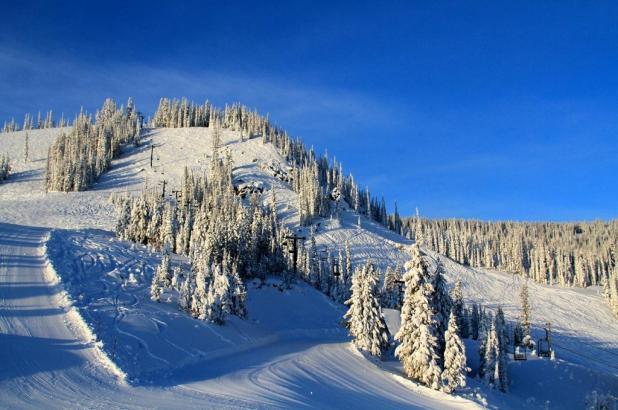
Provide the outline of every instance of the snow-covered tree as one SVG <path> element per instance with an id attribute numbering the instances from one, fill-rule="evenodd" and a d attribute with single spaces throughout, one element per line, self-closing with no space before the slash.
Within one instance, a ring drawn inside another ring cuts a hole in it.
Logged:
<path id="1" fill-rule="evenodd" d="M 171 278 L 170 259 L 169 255 L 165 254 L 162 259 L 161 264 L 157 268 L 154 275 L 152 280 L 150 293 L 151 295 L 151 299 L 158 302 L 160 301 L 160 297 L 164 289 L 171 287 Z"/>
<path id="2" fill-rule="evenodd" d="M 416 380 L 433 389 L 439 389 L 441 384 L 441 362 L 437 332 L 439 324 L 437 315 L 434 311 L 434 305 L 433 300 L 435 291 L 432 278 L 427 262 L 423 259 L 419 246 L 415 244 L 412 248 L 412 260 L 407 263 L 407 271 L 404 276 L 405 288 L 404 299 L 401 314 L 401 326 L 395 338 L 399 343 L 395 351 L 395 355 L 402 363 L 407 376 Z"/>
<path id="3" fill-rule="evenodd" d="M 438 325 L 436 330 L 439 344 L 439 350 L 440 352 L 444 351 L 445 341 L 445 333 L 448 327 L 449 318 L 452 307 L 452 301 L 449 294 L 444 276 L 444 268 L 440 258 L 438 258 L 436 268 L 432 276 L 433 286 L 434 291 L 432 299 L 433 309 L 436 315 Z"/>
<path id="4" fill-rule="evenodd" d="M 481 350 L 481 366 L 478 374 L 487 382 L 490 387 L 498 389 L 506 392 L 508 385 L 507 367 L 508 363 L 504 317 L 501 309 L 499 308 L 497 313 L 493 318 L 489 329 L 485 334 Z"/>
<path id="5" fill-rule="evenodd" d="M 388 266 L 384 276 L 384 282 L 382 290 L 382 303 L 385 308 L 396 309 L 400 309 L 402 301 L 402 285 L 401 287 L 402 275 L 399 266 L 394 269 Z"/>
<path id="6" fill-rule="evenodd" d="M 27 131 L 25 134 L 24 149 L 23 153 L 24 163 L 27 163 L 29 160 L 29 135 Z"/>
<path id="7" fill-rule="evenodd" d="M 214 278 L 207 294 L 207 308 L 206 318 L 216 324 L 222 324 L 225 322 L 226 316 L 232 312 L 232 301 L 230 298 L 230 288 L 229 277 L 219 264 L 214 264 L 213 269 L 213 274 Z"/>
<path id="8" fill-rule="evenodd" d="M 527 344 L 529 343 L 530 335 L 530 308 L 529 299 L 528 284 L 526 279 L 521 286 L 520 294 L 521 312 L 520 324 L 522 331 L 522 341 Z"/>
<path id="9" fill-rule="evenodd" d="M 465 346 L 460 336 L 460 330 L 458 326 L 457 310 L 453 308 L 445 335 L 446 342 L 444 354 L 444 369 L 441 378 L 444 391 L 451 393 L 459 387 L 465 387 L 466 383 L 466 371 L 467 373 Z"/>
<path id="10" fill-rule="evenodd" d="M 0 155 L 0 182 L 8 178 L 10 170 L 9 159 L 8 153 L 3 155 Z"/>
<path id="11" fill-rule="evenodd" d="M 381 357 L 389 345 L 389 334 L 381 309 L 379 301 L 379 293 L 377 283 L 377 273 L 371 262 L 370 260 L 362 267 L 357 268 L 352 279 L 352 297 L 345 303 L 350 306 L 344 317 L 347 323 L 350 335 L 354 338 L 353 342 L 358 349 L 366 351 L 374 356 Z"/>
<path id="12" fill-rule="evenodd" d="M 453 304 L 452 308 L 455 314 L 457 321 L 457 327 L 459 331 L 459 335 L 463 338 L 468 338 L 468 333 L 467 324 L 465 319 L 463 295 L 461 279 L 457 279 L 452 293 L 451 298 Z"/>

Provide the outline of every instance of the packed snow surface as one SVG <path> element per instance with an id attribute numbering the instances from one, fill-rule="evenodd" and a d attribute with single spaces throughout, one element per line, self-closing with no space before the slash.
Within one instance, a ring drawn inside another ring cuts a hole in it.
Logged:
<path id="1" fill-rule="evenodd" d="M 507 394 L 490 391 L 474 378 L 468 378 L 469 387 L 454 396 L 428 390 L 404 378 L 398 361 L 375 362 L 354 350 L 340 322 L 345 309 L 307 285 L 298 282 L 292 289 L 283 289 L 275 277 L 262 286 L 257 282 L 248 282 L 248 319 L 231 318 L 221 327 L 193 319 L 176 309 L 174 292 L 164 293 L 161 304 L 148 298 L 148 285 L 161 255 L 140 246 L 116 240 L 112 233 L 116 215 L 109 195 L 120 193 L 136 193 L 146 186 L 160 188 L 165 180 L 168 194 L 178 187 L 185 165 L 194 170 L 207 170 L 212 142 L 209 128 L 148 129 L 141 147 L 127 147 L 91 191 L 75 193 L 46 193 L 44 187 L 45 160 L 48 147 L 63 129 L 30 130 L 30 160 L 23 162 L 24 132 L 0 134 L 0 152 L 9 152 L 14 167 L 12 176 L 0 186 L 0 406 L 14 408 L 177 408 L 182 407 L 251 408 L 304 407 L 327 408 L 583 408 L 585 396 L 593 391 L 618 393 L 618 322 L 611 315 L 597 289 L 568 289 L 529 284 L 535 337 L 540 337 L 542 324 L 551 321 L 557 360 L 536 359 L 510 363 L 511 387 Z M 317 245 L 336 250 L 349 240 L 354 265 L 370 259 L 382 268 L 404 263 L 408 258 L 406 248 L 411 242 L 344 208 L 341 218 L 315 220 Z M 289 227 L 297 228 L 297 196 L 276 173 L 287 166 L 273 146 L 256 139 L 241 142 L 237 133 L 223 131 L 223 148 L 229 150 L 235 163 L 234 180 L 264 188 L 263 200 L 268 201 L 268 191 L 275 190 L 279 216 Z M 518 316 L 520 277 L 504 273 L 464 267 L 443 257 L 449 283 L 460 277 L 466 299 L 494 308 L 501 304 L 510 320 Z M 478 342 L 466 340 L 472 377 L 478 364 Z M 391 334 L 398 328 L 397 311 L 386 311 Z M 186 264 L 186 258 L 174 258 L 173 265 Z"/>

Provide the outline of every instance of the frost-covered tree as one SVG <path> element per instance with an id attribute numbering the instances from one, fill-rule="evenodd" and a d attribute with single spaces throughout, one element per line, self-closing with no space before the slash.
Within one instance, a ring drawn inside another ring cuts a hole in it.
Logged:
<path id="1" fill-rule="evenodd" d="M 118 214 L 118 218 L 116 222 L 115 232 L 118 238 L 123 240 L 128 239 L 132 239 L 128 231 L 130 225 L 131 219 L 131 206 L 132 204 L 130 198 L 120 198 L 119 204 L 117 208 Z"/>
<path id="2" fill-rule="evenodd" d="M 3 154 L 5 155 L 0 155 L 0 182 L 7 179 L 10 171 L 9 158 L 8 154 Z"/>
<path id="3" fill-rule="evenodd" d="M 493 318 L 490 326 L 484 337 L 481 347 L 481 366 L 478 374 L 485 380 L 490 387 L 498 389 L 506 392 L 508 385 L 507 367 L 508 363 L 504 317 L 501 309 L 499 308 L 497 313 Z"/>
<path id="4" fill-rule="evenodd" d="M 29 135 L 27 131 L 25 134 L 24 148 L 23 153 L 24 163 L 27 163 L 29 160 Z"/>
<path id="5" fill-rule="evenodd" d="M 401 314 L 401 326 L 395 338 L 399 343 L 395 351 L 395 355 L 402 363 L 407 376 L 418 381 L 427 386 L 437 390 L 441 384 L 441 362 L 438 335 L 439 318 L 434 309 L 433 299 L 435 291 L 432 278 L 427 262 L 423 259 L 419 246 L 415 244 L 412 248 L 412 260 L 407 263 L 407 271 L 404 276 L 405 288 L 404 299 Z"/>
<path id="6" fill-rule="evenodd" d="M 526 279 L 521 286 L 520 295 L 521 310 L 521 314 L 520 323 L 522 331 L 522 341 L 528 344 L 530 339 L 530 308 L 529 299 L 528 284 Z"/>
<path id="7" fill-rule="evenodd" d="M 370 260 L 363 267 L 359 267 L 355 272 L 352 281 L 352 297 L 345 303 L 350 306 L 344 317 L 354 344 L 358 349 L 366 351 L 374 356 L 381 357 L 389 345 L 389 334 L 381 309 L 379 301 L 379 293 L 377 283 L 377 273 Z"/>
<path id="8" fill-rule="evenodd" d="M 214 278 L 208 291 L 206 305 L 206 318 L 216 324 L 222 324 L 225 322 L 226 316 L 230 314 L 232 310 L 232 301 L 230 298 L 230 287 L 229 278 L 220 265 L 214 263 L 213 270 L 213 274 Z"/>
<path id="9" fill-rule="evenodd" d="M 158 243 L 160 243 L 164 251 L 169 252 L 174 252 L 176 243 L 175 244 L 175 239 L 178 229 L 175 209 L 168 203 L 166 203 L 163 211 L 162 220 L 162 225 L 159 230 L 160 237 Z"/>
<path id="10" fill-rule="evenodd" d="M 457 279 L 454 286 L 451 298 L 453 304 L 452 307 L 454 313 L 457 320 L 457 327 L 459 332 L 459 336 L 463 338 L 467 338 L 468 336 L 467 324 L 465 319 L 463 295 L 462 287 L 462 283 L 460 279 Z"/>
<path id="11" fill-rule="evenodd" d="M 151 299 L 158 302 L 160 301 L 160 297 L 164 289 L 171 287 L 171 278 L 170 259 L 169 255 L 165 254 L 162 259 L 161 264 L 157 268 L 153 277 L 150 291 Z"/>
<path id="12" fill-rule="evenodd" d="M 389 266 L 384 275 L 384 282 L 382 290 L 382 303 L 385 308 L 396 309 L 400 309 L 402 301 L 402 285 L 401 287 L 402 275 L 399 266 L 394 269 Z"/>
<path id="13" fill-rule="evenodd" d="M 460 331 L 458 324 L 457 311 L 453 308 L 445 335 L 446 342 L 444 354 L 444 369 L 441 378 L 444 391 L 451 393 L 459 387 L 465 387 L 466 383 L 466 371 L 467 373 L 465 346 L 460 336 Z"/>
<path id="14" fill-rule="evenodd" d="M 439 350 L 440 352 L 444 351 L 445 341 L 445 333 L 448 327 L 448 323 L 452 306 L 452 301 L 449 294 L 444 276 L 444 267 L 439 257 L 437 260 L 436 268 L 432 276 L 433 286 L 434 291 L 432 299 L 433 309 L 436 315 L 438 325 L 436 330 L 439 344 Z"/>

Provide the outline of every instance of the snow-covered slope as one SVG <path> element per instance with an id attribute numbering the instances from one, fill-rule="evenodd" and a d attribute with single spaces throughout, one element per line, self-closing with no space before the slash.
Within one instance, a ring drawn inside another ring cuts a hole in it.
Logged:
<path id="1" fill-rule="evenodd" d="M 618 391 L 618 325 L 595 290 L 565 289 L 529 284 L 535 324 L 552 323 L 558 362 L 534 361 L 512 364 L 512 388 L 510 394 L 488 393 L 476 382 L 456 398 L 422 388 L 400 377 L 400 368 L 395 361 L 375 365 L 352 349 L 339 323 L 343 308 L 302 283 L 286 293 L 272 286 L 259 289 L 249 283 L 249 318 L 245 321 L 233 318 L 222 328 L 193 320 L 178 311 L 172 301 L 156 304 L 147 299 L 146 288 L 160 255 L 112 238 L 115 214 L 109 199 L 111 193 L 138 192 L 145 186 L 161 188 L 165 179 L 167 193 L 177 188 L 185 166 L 198 170 L 208 167 L 212 140 L 209 128 L 148 129 L 142 147 L 128 147 L 91 191 L 76 193 L 45 193 L 43 182 L 46 150 L 61 129 L 30 131 L 30 162 L 23 163 L 24 132 L 0 134 L 0 150 L 16 159 L 16 173 L 0 187 L 0 251 L 2 276 L 0 336 L 9 349 L 0 349 L 3 363 L 8 362 L 0 378 L 0 403 L 15 407 L 39 407 L 52 397 L 57 407 L 79 407 L 86 400 L 95 400 L 93 406 L 144 407 L 176 407 L 188 405 L 219 407 L 284 407 L 439 408 L 474 407 L 476 403 L 512 408 L 545 406 L 546 400 L 562 408 L 579 408 L 591 387 L 603 391 Z M 408 241 L 345 208 L 339 220 L 317 220 L 317 244 L 335 250 L 349 240 L 354 264 L 370 259 L 381 267 L 406 262 Z M 274 189 L 281 219 L 293 229 L 298 221 L 296 194 L 266 168 L 271 163 L 286 165 L 274 147 L 257 139 L 241 142 L 237 133 L 224 131 L 222 144 L 233 155 L 235 179 L 260 182 L 266 190 Z M 492 307 L 501 304 L 510 319 L 518 316 L 518 277 L 498 272 L 471 269 L 445 259 L 448 280 L 463 279 L 465 299 Z M 558 377 L 577 378 L 589 373 L 594 382 L 563 395 L 546 393 L 566 383 Z M 60 288 L 51 283 L 45 259 L 49 257 L 71 300 L 61 296 Z M 48 362 L 44 353 L 28 357 L 28 350 L 56 352 Z M 129 385 L 118 379 L 119 371 L 127 373 Z M 88 324 L 89 331 L 79 330 L 74 321 Z M 75 305 L 81 317 L 69 308 Z M 120 368 L 115 370 L 108 359 Z"/>
<path id="2" fill-rule="evenodd" d="M 0 228 L 1 274 L 5 279 L 1 291 L 2 367 L 0 373 L 1 404 L 8 407 L 59 408 L 106 407 L 135 408 L 235 407 L 248 408 L 309 407 L 320 408 L 443 408 L 475 408 L 472 402 L 419 387 L 410 388 L 405 382 L 366 359 L 352 348 L 339 323 L 343 310 L 314 289 L 302 284 L 282 293 L 273 280 L 259 289 L 257 282 L 248 284 L 250 317 L 246 320 L 232 318 L 224 327 L 193 320 L 179 312 L 173 304 L 150 302 L 147 285 L 152 269 L 150 263 L 155 256 L 144 249 L 111 242 L 109 234 L 102 231 L 56 232 L 47 243 L 48 229 L 2 224 Z M 70 296 L 63 294 L 54 277 L 56 268 L 60 270 L 62 281 Z M 109 363 L 109 357 L 129 376 L 130 385 L 123 383 L 118 369 Z M 95 342 L 92 331 L 97 332 L 104 343 Z M 45 250 L 46 242 L 52 264 L 47 264 Z"/>

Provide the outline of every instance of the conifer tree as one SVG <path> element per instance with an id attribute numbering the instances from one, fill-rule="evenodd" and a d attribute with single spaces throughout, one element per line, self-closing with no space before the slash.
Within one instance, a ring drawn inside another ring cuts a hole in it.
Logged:
<path id="1" fill-rule="evenodd" d="M 27 163 L 29 160 L 29 135 L 27 131 L 25 134 L 24 150 L 23 155 L 24 159 L 24 163 Z"/>
<path id="2" fill-rule="evenodd" d="M 465 347 L 460 336 L 460 330 L 458 326 L 457 310 L 453 308 L 445 335 L 446 342 L 444 354 L 444 369 L 441 378 L 444 391 L 451 393 L 459 387 L 465 387 L 466 383 L 465 377 L 467 369 Z"/>
<path id="3" fill-rule="evenodd" d="M 453 302 L 453 310 L 455 314 L 457 321 L 457 327 L 459 331 L 459 336 L 463 338 L 468 338 L 467 325 L 465 321 L 463 295 L 461 279 L 457 279 L 454 286 L 452 296 L 451 298 Z"/>
<path id="4" fill-rule="evenodd" d="M 402 363 L 407 376 L 420 382 L 425 385 L 434 389 L 439 389 L 442 370 L 440 366 L 439 343 L 437 335 L 438 319 L 433 310 L 433 300 L 434 290 L 431 275 L 426 261 L 422 257 L 419 247 L 416 243 L 412 248 L 412 259 L 407 265 L 407 271 L 404 276 L 405 286 L 404 300 L 401 312 L 401 326 L 395 337 L 399 344 L 395 351 L 395 355 Z"/>
<path id="5" fill-rule="evenodd" d="M 389 266 L 386 271 L 384 277 L 384 283 L 382 293 L 382 302 L 384 307 L 392 309 L 400 309 L 402 301 L 402 288 L 401 286 L 402 276 L 398 265 L 395 269 Z"/>
<path id="6" fill-rule="evenodd" d="M 508 358 L 506 348 L 505 326 L 503 312 L 499 307 L 498 313 L 493 318 L 490 326 L 484 338 L 484 341 L 481 346 L 481 368 L 479 374 L 487 383 L 490 387 L 498 389 L 502 391 L 506 391 L 508 383 L 507 372 Z"/>
<path id="7" fill-rule="evenodd" d="M 445 333 L 448 327 L 448 323 L 452 306 L 452 301 L 449 294 L 444 276 L 444 268 L 440 258 L 438 258 L 436 268 L 432 276 L 433 285 L 434 291 L 432 299 L 433 308 L 438 322 L 436 332 L 439 345 L 439 352 L 443 352 L 445 344 Z"/>
<path id="8" fill-rule="evenodd" d="M 529 343 L 530 335 L 530 310 L 529 299 L 528 284 L 526 279 L 521 286 L 520 297 L 521 309 L 522 309 L 520 322 L 523 333 L 523 341 L 527 344 Z"/>
<path id="9" fill-rule="evenodd" d="M 161 264 L 157 268 L 154 275 L 152 280 L 150 294 L 153 301 L 160 302 L 160 297 L 164 289 L 171 287 L 171 280 L 170 259 L 169 255 L 165 254 L 162 259 Z"/>
<path id="10" fill-rule="evenodd" d="M 8 178 L 10 169 L 9 161 L 9 157 L 8 154 L 3 154 L 5 155 L 0 155 L 0 182 Z"/>
<path id="11" fill-rule="evenodd" d="M 389 345 L 389 333 L 381 311 L 379 300 L 379 294 L 377 286 L 377 272 L 369 260 L 366 265 L 361 268 L 358 268 L 354 274 L 352 282 L 352 297 L 345 303 L 350 306 L 348 311 L 344 317 L 347 322 L 349 332 L 354 340 L 353 342 L 358 349 L 366 351 L 374 356 L 381 357 Z"/>

